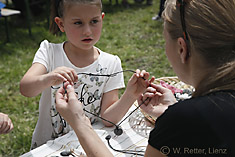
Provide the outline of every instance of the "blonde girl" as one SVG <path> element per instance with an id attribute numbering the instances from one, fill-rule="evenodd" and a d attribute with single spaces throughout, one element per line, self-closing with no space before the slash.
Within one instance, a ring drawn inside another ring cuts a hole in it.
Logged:
<path id="1" fill-rule="evenodd" d="M 119 122 L 142 91 L 147 88 L 147 82 L 143 79 L 148 79 L 149 74 L 144 71 L 137 70 L 130 80 L 126 90 L 119 101 L 118 90 L 124 87 L 123 73 L 119 73 L 112 77 L 102 77 L 98 75 L 112 74 L 122 71 L 121 62 L 119 57 L 107 53 L 94 46 L 98 41 L 101 35 L 103 16 L 101 0 L 54 0 L 52 3 L 52 18 L 51 31 L 55 34 L 59 31 L 66 33 L 67 41 L 57 44 L 51 43 L 46 40 L 42 42 L 34 58 L 33 63 L 20 82 L 20 90 L 23 96 L 33 97 L 42 93 L 39 105 L 39 117 L 32 139 L 31 149 L 35 148 L 45 143 L 49 140 L 65 134 L 71 130 L 69 125 L 57 111 L 55 105 L 55 94 L 58 88 L 63 86 L 62 82 L 69 82 L 69 84 L 74 85 L 75 91 L 79 100 L 87 111 L 100 116 L 114 123 Z M 96 121 L 97 117 L 87 113 L 92 123 Z M 113 125 L 104 121 L 105 126 Z M 88 75 L 91 73 L 96 75 Z"/>
<path id="2" fill-rule="evenodd" d="M 235 71 L 235 0 L 167 0 L 165 10 L 163 14 L 164 22 L 164 36 L 166 43 L 166 54 L 175 72 L 180 79 L 189 84 L 195 86 L 195 92 L 192 98 L 187 100 L 176 102 L 174 97 L 171 91 L 153 83 L 140 98 L 138 103 L 142 103 L 146 98 L 150 98 L 141 106 L 144 111 L 154 116 L 159 116 L 155 123 L 155 127 L 150 134 L 147 148 L 145 154 L 146 157 L 166 156 L 203 156 L 207 155 L 216 156 L 235 156 Z M 56 96 L 58 110 L 71 124 L 88 156 L 112 156 L 112 155 L 99 138 L 91 128 L 89 124 L 85 123 L 88 119 L 84 115 L 78 102 L 74 101 L 67 103 L 63 96 L 65 90 L 61 87 Z M 73 100 L 74 96 L 73 87 L 68 85 L 68 96 L 69 100 Z M 78 112 L 69 112 L 76 108 Z M 93 146 L 99 143 L 99 148 Z"/>

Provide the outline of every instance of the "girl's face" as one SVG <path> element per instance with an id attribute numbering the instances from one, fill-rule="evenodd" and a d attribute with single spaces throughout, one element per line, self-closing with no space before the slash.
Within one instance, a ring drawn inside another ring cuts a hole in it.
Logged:
<path id="1" fill-rule="evenodd" d="M 62 24 L 60 28 L 61 31 L 66 33 L 67 38 L 70 43 L 71 44 L 76 47 L 80 49 L 87 50 L 91 49 L 98 41 L 101 35 L 102 26 L 102 22 L 104 15 L 98 6 L 89 4 L 76 4 L 76 3 L 71 5 L 64 10 L 64 15 L 62 19 L 60 19 Z"/>

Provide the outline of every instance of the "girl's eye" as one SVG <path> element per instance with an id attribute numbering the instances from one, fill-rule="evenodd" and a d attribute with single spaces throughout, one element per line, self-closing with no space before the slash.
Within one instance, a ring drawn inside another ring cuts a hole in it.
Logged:
<path id="1" fill-rule="evenodd" d="M 83 23 L 80 21 L 76 22 L 73 24 L 80 25 Z"/>
<path id="2" fill-rule="evenodd" d="M 92 20 L 91 23 L 94 24 L 98 23 L 98 20 Z"/>

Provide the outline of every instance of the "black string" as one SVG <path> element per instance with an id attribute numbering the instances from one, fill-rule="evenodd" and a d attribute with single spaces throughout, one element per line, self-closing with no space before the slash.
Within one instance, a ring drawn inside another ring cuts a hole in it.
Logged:
<path id="1" fill-rule="evenodd" d="M 82 75 L 96 76 L 100 76 L 111 77 L 115 77 L 117 74 L 125 72 L 128 72 L 137 73 L 133 70 L 124 70 L 122 71 L 117 72 L 110 74 L 101 74 L 87 73 L 77 73 L 77 75 L 81 75 L 84 74 Z"/>
<path id="2" fill-rule="evenodd" d="M 84 111 L 97 117 L 103 120 L 112 124 L 117 127 L 118 126 L 114 123 L 106 119 L 105 119 L 98 115 L 89 111 L 84 108 L 83 109 Z"/>
<path id="3" fill-rule="evenodd" d="M 109 123 L 114 125 L 115 127 L 116 125 L 116 129 L 122 129 L 118 127 L 122 124 L 120 123 L 122 123 L 136 111 L 140 106 L 146 102 L 149 98 L 147 98 L 139 105 L 130 113 L 117 125 L 114 123 L 106 119 L 105 119 L 98 115 L 89 111 L 84 108 L 83 109 L 84 111 L 97 117 Z M 133 70 L 125 70 L 117 72 L 110 74 L 102 74 L 86 73 L 77 73 L 77 75 L 81 75 L 98 76 L 111 77 L 115 77 L 117 74 L 125 72 L 130 72 L 137 73 Z M 109 141 L 111 137 L 110 138 L 106 138 L 106 139 L 108 143 L 109 147 L 115 151 L 127 154 L 129 154 L 143 156 L 145 155 L 139 153 L 144 152 L 144 151 L 127 150 L 119 150 L 115 149 L 111 146 L 110 141 Z M 63 83 L 63 87 L 65 91 L 65 95 L 67 92 L 66 88 L 65 90 L 64 81 Z M 56 88 L 52 86 L 50 87 L 53 89 L 58 89 L 61 87 Z M 145 80 L 144 77 L 143 79 Z"/>
<path id="4" fill-rule="evenodd" d="M 143 101 L 142 102 L 142 103 L 135 108 L 137 109 L 135 109 L 130 113 L 125 117 L 127 118 L 125 118 L 120 122 L 119 123 L 117 126 L 122 125 L 120 124 L 124 121 L 138 109 L 141 105 L 145 103 L 145 101 L 146 101 L 150 98 L 148 97 Z"/>
<path id="5" fill-rule="evenodd" d="M 100 74 L 96 73 L 98 74 L 92 73 L 84 73 L 86 72 L 77 73 L 77 75 L 83 75 L 94 76 L 98 76 L 111 77 L 115 77 L 117 74 L 125 72 L 128 72 L 137 73 L 133 70 L 124 70 L 122 71 L 117 72 L 110 74 Z M 52 89 L 58 89 L 61 87 L 56 87 L 58 88 L 51 86 Z M 63 81 L 63 85 L 64 87 L 64 83 Z"/>
<path id="6" fill-rule="evenodd" d="M 143 104 L 149 99 L 149 97 L 147 98 L 143 101 L 141 101 L 143 102 L 139 105 L 131 112 L 120 122 L 118 122 L 120 123 L 116 125 L 116 124 L 106 119 L 105 119 L 98 115 L 89 111 L 84 108 L 83 109 L 84 111 L 97 117 L 103 120 L 112 124 L 118 128 L 119 128 L 119 127 L 121 124 L 122 123 L 129 117 Z"/>
<path id="7" fill-rule="evenodd" d="M 106 136 L 105 140 L 106 138 L 107 142 L 109 147 L 115 151 L 127 154 L 137 155 L 142 156 L 144 156 L 144 154 L 140 154 L 140 153 L 144 153 L 145 151 L 130 150 L 118 150 L 112 147 L 110 143 L 111 136 L 109 134 L 108 136 Z"/>

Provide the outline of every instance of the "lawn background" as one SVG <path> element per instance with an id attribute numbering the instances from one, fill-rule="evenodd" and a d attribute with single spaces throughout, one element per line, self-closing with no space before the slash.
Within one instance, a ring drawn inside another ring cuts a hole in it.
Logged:
<path id="1" fill-rule="evenodd" d="M 0 156 L 18 156 L 29 151 L 32 134 L 38 118 L 38 103 L 40 96 L 32 98 L 27 98 L 21 95 L 19 91 L 19 82 L 29 67 L 31 66 L 34 55 L 39 46 L 40 42 L 45 39 L 57 43 L 66 40 L 66 38 L 63 34 L 60 36 L 54 36 L 49 33 L 48 28 L 47 20 L 45 12 L 41 12 L 40 16 L 33 16 L 32 31 L 33 36 L 29 38 L 25 20 L 16 15 L 9 18 L 10 34 L 11 42 L 5 44 L 6 38 L 4 24 L 4 19 L 0 17 L 0 82 L 0 112 L 7 113 L 13 122 L 14 124 L 14 130 L 10 133 L 6 135 L 0 135 Z M 145 1 L 143 4 L 136 4 L 131 0 L 129 0 L 130 5 L 127 9 L 121 5 L 109 5 L 109 0 L 103 0 L 105 16 L 103 23 L 103 27 L 101 39 L 96 45 L 98 47 L 102 50 L 119 56 L 122 62 L 123 69 L 144 69 L 149 72 L 151 76 L 159 77 L 166 76 L 171 76 L 175 75 L 172 70 L 168 62 L 164 52 L 164 41 L 162 35 L 162 21 L 152 21 L 151 17 L 157 14 L 159 6 L 159 0 L 154 0 L 153 5 L 149 6 L 145 5 Z M 124 73 L 125 83 L 126 83 L 132 74 L 130 73 Z M 123 90 L 121 90 L 120 95 L 122 94 Z"/>

